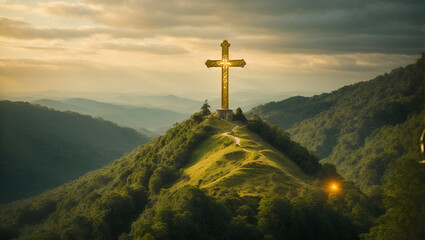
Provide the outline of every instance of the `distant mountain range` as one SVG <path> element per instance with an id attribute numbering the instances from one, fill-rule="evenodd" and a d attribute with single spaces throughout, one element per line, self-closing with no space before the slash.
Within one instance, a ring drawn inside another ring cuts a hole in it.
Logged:
<path id="1" fill-rule="evenodd" d="M 267 102 L 285 99 L 292 96 L 293 93 L 291 92 L 279 94 L 272 94 L 266 95 L 253 92 L 236 92 L 229 95 L 230 108 L 234 110 L 240 106 L 243 111 L 247 111 L 258 105 L 267 103 Z M 221 99 L 217 98 L 209 102 L 213 111 L 218 108 L 221 108 Z"/>
<path id="2" fill-rule="evenodd" d="M 40 99 L 32 102 L 38 104 L 62 111 L 72 111 L 84 114 L 88 114 L 92 116 L 115 122 L 122 126 L 132 127 L 140 132 L 149 136 L 157 136 L 163 133 L 176 122 L 178 122 L 188 117 L 190 113 L 199 111 L 203 101 L 199 101 L 178 97 L 173 95 L 163 96 L 136 96 L 131 94 L 127 96 L 123 95 L 118 95 L 114 98 L 110 98 L 111 101 L 118 101 L 122 104 L 115 104 L 102 102 L 81 98 L 72 98 L 59 100 L 47 99 Z M 242 92 L 231 95 L 231 107 L 240 107 L 246 111 L 257 105 L 268 102 L 272 100 L 286 98 L 291 96 L 285 94 L 274 96 L 270 96 L 267 98 L 260 94 Z M 209 102 L 212 111 L 221 107 L 221 99 L 216 99 Z M 121 102 L 133 103 L 130 106 Z M 137 105 L 144 105 L 142 107 Z"/>
<path id="3" fill-rule="evenodd" d="M 112 97 L 107 100 L 103 100 L 106 102 L 114 102 L 122 104 L 141 106 L 153 108 L 165 109 L 190 114 L 199 110 L 205 99 L 207 99 L 213 111 L 218 108 L 221 108 L 221 100 L 219 97 L 211 99 L 206 98 L 197 100 L 190 99 L 173 95 L 157 96 L 151 96 L 130 94 L 128 95 L 117 95 L 116 97 Z M 294 92 L 290 92 L 278 94 L 263 94 L 252 92 L 237 92 L 230 94 L 230 108 L 237 109 L 235 108 L 240 107 L 245 111 L 249 111 L 252 107 L 275 100 L 281 100 L 293 96 Z M 300 92 L 309 96 L 310 92 Z"/>
<path id="4" fill-rule="evenodd" d="M 60 101 L 73 98 L 88 99 L 99 102 L 108 103 L 115 105 L 122 105 L 169 110 L 181 113 L 189 114 L 198 111 L 205 99 L 208 99 L 212 109 L 220 108 L 221 102 L 219 93 L 213 97 L 209 94 L 204 97 L 165 95 L 153 95 L 150 93 L 122 93 L 100 92 L 71 92 L 49 91 L 43 92 L 13 93 L 3 93 L 0 97 L 5 100 L 33 102 L 42 99 L 46 99 Z M 272 101 L 286 99 L 287 97 L 299 95 L 306 96 L 311 96 L 320 92 L 298 91 L 286 91 L 278 93 L 262 93 L 254 91 L 252 92 L 231 92 L 230 97 L 230 107 L 234 109 L 240 107 L 245 111 L 249 111 L 252 107 Z"/>
<path id="5" fill-rule="evenodd" d="M 187 118 L 188 114 L 185 114 L 173 111 L 154 108 L 140 107 L 128 105 L 119 105 L 94 101 L 92 100 L 76 98 L 75 98 L 61 100 L 41 99 L 32 103 L 37 104 L 58 110 L 65 111 L 72 111 L 84 114 L 88 114 L 95 117 L 100 117 L 106 120 L 112 121 L 122 126 L 131 127 L 147 135 L 153 136 L 161 134 L 175 123 Z"/>
<path id="6" fill-rule="evenodd" d="M 133 129 L 121 127 L 111 122 L 71 112 L 61 112 L 23 102 L 0 101 L 0 203 L 16 200 L 33 196 L 77 178 L 87 172 L 104 166 L 138 146 L 147 142 L 148 138 Z"/>

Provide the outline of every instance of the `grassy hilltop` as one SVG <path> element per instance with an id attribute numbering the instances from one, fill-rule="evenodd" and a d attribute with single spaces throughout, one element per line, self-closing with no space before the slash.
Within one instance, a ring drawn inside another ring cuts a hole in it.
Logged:
<path id="1" fill-rule="evenodd" d="M 273 190 L 281 189 L 284 193 L 290 189 L 294 189 L 311 184 L 314 178 L 303 172 L 293 161 L 266 142 L 256 134 L 248 130 L 246 126 L 232 132 L 233 136 L 239 137 L 242 140 L 240 146 L 236 145 L 234 140 L 228 137 L 219 134 L 211 136 L 207 139 L 192 153 L 187 166 L 184 171 L 184 178 L 176 184 L 176 188 L 186 184 L 198 186 L 213 195 L 220 195 L 229 192 L 235 192 L 242 196 L 260 196 Z M 212 119 L 208 121 L 212 121 L 222 124 L 222 128 L 230 131 L 234 126 L 221 120 Z"/>

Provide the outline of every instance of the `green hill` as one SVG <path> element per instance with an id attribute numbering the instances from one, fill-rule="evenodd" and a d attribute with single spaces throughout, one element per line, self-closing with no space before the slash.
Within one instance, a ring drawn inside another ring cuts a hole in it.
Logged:
<path id="1" fill-rule="evenodd" d="M 298 144 L 290 140 L 287 133 L 257 118 L 252 119 L 246 124 L 232 131 L 234 125 L 213 116 L 203 116 L 198 112 L 187 120 L 174 126 L 164 135 L 156 138 L 103 168 L 86 174 L 78 179 L 36 197 L 0 206 L 0 239 L 37 239 L 358 239 L 358 234 L 367 231 L 373 219 L 373 202 L 350 182 L 342 181 L 331 165 L 321 166 L 316 158 Z M 341 191 L 335 192 L 328 190 L 327 185 L 330 180 L 339 182 Z M 240 145 L 236 145 L 234 136 L 240 139 Z M 222 135 L 228 131 L 233 137 Z"/>
<path id="2" fill-rule="evenodd" d="M 213 195 L 221 195 L 230 192 L 235 192 L 242 196 L 257 196 L 278 189 L 288 190 L 297 188 L 311 184 L 314 178 L 306 174 L 290 159 L 255 134 L 249 131 L 246 126 L 233 131 L 233 135 L 241 139 L 241 146 L 232 143 L 235 141 L 223 135 L 215 135 L 209 138 L 200 145 L 192 154 L 187 167 L 183 172 L 185 177 L 174 186 L 178 188 L 186 184 L 198 186 Z"/>
<path id="3" fill-rule="evenodd" d="M 182 121 L 190 115 L 188 114 L 179 113 L 174 111 L 155 108 L 140 107 L 127 105 L 121 105 L 99 102 L 87 99 L 77 98 L 69 98 L 71 99 L 59 100 L 41 99 L 33 102 L 34 104 L 38 104 L 58 110 L 63 111 L 72 111 L 93 116 L 94 117 L 100 117 L 106 120 L 115 122 L 122 126 L 131 127 L 143 133 L 149 133 L 149 131 L 155 131 L 171 127 L 175 122 Z M 150 135 L 157 135 L 151 132 Z"/>
<path id="4" fill-rule="evenodd" d="M 0 101 L 0 202 L 6 202 L 37 195 L 47 190 L 77 178 L 87 172 L 101 167 L 141 144 L 147 142 L 147 137 L 129 128 L 122 128 L 114 123 L 70 112 L 60 112 L 22 102 Z"/>
<path id="5" fill-rule="evenodd" d="M 344 177 L 353 181 L 363 188 L 372 185 L 382 185 L 385 181 L 384 176 L 390 164 L 400 158 L 408 156 L 420 158 L 418 139 L 424 127 L 423 116 L 424 116 L 425 58 L 423 57 L 414 64 L 401 68 L 394 69 L 391 73 L 379 76 L 369 81 L 347 86 L 333 92 L 310 97 L 294 97 L 278 102 L 273 102 L 253 108 L 247 115 L 258 115 L 266 120 L 287 130 L 293 139 L 317 154 L 323 162 L 327 162 L 335 164 L 339 173 Z"/>

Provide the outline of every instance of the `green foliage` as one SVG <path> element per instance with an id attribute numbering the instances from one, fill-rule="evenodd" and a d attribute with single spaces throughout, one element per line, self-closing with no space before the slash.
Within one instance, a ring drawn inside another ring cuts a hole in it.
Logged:
<path id="1" fill-rule="evenodd" d="M 258 114 L 268 121 L 287 129 L 294 139 L 317 153 L 323 161 L 335 164 L 339 173 L 346 178 L 352 180 L 366 192 L 367 196 L 350 191 L 346 193 L 344 198 L 332 196 L 332 205 L 350 217 L 355 225 L 364 232 L 370 227 L 374 216 L 382 215 L 368 234 L 361 235 L 365 239 L 424 239 L 425 219 L 424 192 L 424 166 L 418 164 L 420 154 L 418 140 L 424 126 L 424 78 L 425 70 L 424 57 L 415 64 L 393 70 L 390 74 L 385 74 L 370 81 L 347 86 L 331 93 L 308 98 L 302 97 L 295 97 L 276 103 L 270 103 L 256 108 L 248 114 Z M 326 172 L 333 169 L 323 166 Z"/>
<path id="2" fill-rule="evenodd" d="M 321 166 L 318 161 L 317 157 L 309 153 L 307 149 L 303 147 L 299 144 L 291 140 L 288 133 L 279 128 L 275 125 L 271 125 L 264 121 L 259 117 L 255 114 L 248 122 L 248 129 L 256 133 L 273 146 L 289 157 L 292 160 L 305 172 L 309 174 L 315 174 L 321 170 Z"/>
<path id="3" fill-rule="evenodd" d="M 111 235 L 115 237 L 120 235 L 121 233 L 129 230 L 128 227 L 137 212 L 135 212 L 135 208 L 133 203 L 133 199 L 129 196 L 114 192 L 104 194 L 101 198 L 96 201 L 97 208 L 101 213 L 100 218 L 103 224 L 107 225 Z"/>
<path id="4" fill-rule="evenodd" d="M 374 239 L 378 240 L 389 239 L 425 239 L 425 193 L 424 189 L 425 183 L 425 165 L 418 163 L 418 158 L 404 158 L 404 157 L 391 164 L 389 171 L 387 183 L 384 186 L 384 194 L 383 201 L 387 211 L 378 220 L 376 225 L 371 229 L 369 234 L 363 235 L 364 239 Z"/>
<path id="5" fill-rule="evenodd" d="M 236 110 L 235 114 L 233 115 L 233 119 L 231 120 L 235 121 L 239 121 L 245 123 L 247 122 L 247 120 L 240 107 L 239 106 Z"/>
<path id="6" fill-rule="evenodd" d="M 189 158 L 205 144 L 211 144 L 210 139 L 225 139 L 220 135 L 211 136 L 229 130 L 229 124 L 212 116 L 203 117 L 201 113 L 196 113 L 189 119 L 174 126 L 164 135 L 154 139 L 118 160 L 99 170 L 93 171 L 74 181 L 36 197 L 0 206 L 0 238 L 5 239 L 129 239 L 357 239 L 358 234 L 366 232 L 360 220 L 367 219 L 366 224 L 370 222 L 368 198 L 350 183 L 345 183 L 344 190 L 339 196 L 332 196 L 325 191 L 323 186 L 326 179 L 338 176 L 333 166 L 328 164 L 320 171 L 320 164 L 314 173 L 323 176 L 323 180 L 317 180 L 314 187 L 310 187 L 298 179 L 302 188 L 288 193 L 284 198 L 277 189 L 272 188 L 262 195 L 256 196 L 241 196 L 230 188 L 223 185 L 220 193 L 213 197 L 197 187 L 179 184 L 185 180 L 184 170 L 190 166 Z M 290 140 L 288 134 L 258 119 L 249 121 L 253 128 L 265 133 L 263 137 L 300 163 L 307 161 L 318 161 L 308 151 Z M 260 172 L 280 171 L 285 168 L 285 178 L 297 178 L 304 175 L 292 161 L 279 153 L 275 158 L 282 162 L 271 162 L 277 165 L 274 169 L 265 165 Z M 250 150 L 272 155 L 269 145 L 254 134 L 242 128 L 234 132 L 244 139 L 247 133 L 253 135 Z M 247 156 L 249 152 L 241 151 L 238 146 L 237 152 L 231 150 L 215 169 L 216 173 L 224 170 L 227 162 L 237 162 L 238 158 Z M 268 160 L 252 152 L 252 165 Z M 223 141 L 219 141 L 209 149 L 224 148 Z M 272 182 L 281 179 L 272 174 L 270 179 L 262 180 Z M 202 151 L 197 154 L 213 154 L 208 151 Z M 249 164 L 244 164 L 243 169 L 250 169 Z M 259 174 L 258 179 L 270 176 Z"/>
<path id="7" fill-rule="evenodd" d="M 363 230 L 353 222 L 353 216 L 346 211 L 356 208 L 349 205 L 356 201 L 343 201 L 337 206 L 321 189 L 302 189 L 291 199 L 271 193 L 262 198 L 256 197 L 241 197 L 236 194 L 227 195 L 217 200 L 208 196 L 197 188 L 187 186 L 175 191 L 162 192 L 151 209 L 145 211 L 133 225 L 129 235 L 130 239 L 261 239 L 358 239 L 358 234 Z M 337 197 L 341 199 L 349 198 L 350 194 L 344 193 Z M 357 189 L 350 189 L 351 194 L 361 194 Z M 360 211 L 368 212 L 362 207 L 356 207 Z"/>
<path id="8" fill-rule="evenodd" d="M 254 115 L 258 115 L 270 122 L 278 125 L 284 129 L 289 129 L 295 124 L 302 121 L 313 117 L 320 113 L 329 109 L 335 104 L 336 99 L 327 99 L 328 94 L 321 94 L 321 95 L 310 97 L 295 96 L 279 102 L 272 102 L 262 105 L 257 106 L 247 113 L 247 116 L 250 117 Z"/>
<path id="9" fill-rule="evenodd" d="M 176 175 L 175 170 L 169 167 L 163 166 L 161 166 L 155 170 L 149 181 L 149 190 L 154 194 L 158 194 L 161 188 L 166 186 L 174 180 L 176 179 Z"/>
<path id="10" fill-rule="evenodd" d="M 318 177 L 323 180 L 325 181 L 328 180 L 342 180 L 342 177 L 337 173 L 335 165 L 328 163 L 324 163 L 320 172 L 318 173 Z"/>
<path id="11" fill-rule="evenodd" d="M 419 154 L 418 139 L 423 128 L 424 102 L 424 89 L 425 65 L 423 57 L 414 64 L 401 68 L 394 69 L 391 73 L 379 76 L 369 81 L 347 86 L 328 94 L 323 94 L 312 97 L 294 97 L 278 102 L 269 103 L 253 109 L 248 115 L 257 114 L 269 122 L 288 130 L 293 139 L 317 154 L 323 161 L 335 164 L 339 173 L 344 177 L 353 181 L 364 189 L 368 186 L 383 184 L 383 177 L 390 163 L 399 158 L 411 154 Z"/>
<path id="12" fill-rule="evenodd" d="M 180 175 L 179 170 L 186 164 L 193 149 L 204 139 L 217 131 L 205 122 L 205 118 L 198 119 L 198 115 L 194 114 L 190 119 L 176 125 L 164 135 L 153 140 L 129 154 L 107 166 L 99 170 L 91 172 L 75 181 L 31 199 L 12 203 L 0 207 L 0 235 L 5 239 L 16 237 L 23 239 L 49 238 L 54 239 L 107 239 L 126 238 L 125 233 L 130 232 L 130 226 L 145 209 L 146 204 L 158 194 L 162 188 L 167 188 Z"/>
<path id="13" fill-rule="evenodd" d="M 205 100 L 205 101 L 201 108 L 201 112 L 203 116 L 207 116 L 211 114 L 210 109 L 209 111 L 210 106 L 211 105 L 209 105 L 207 100 Z"/>
<path id="14" fill-rule="evenodd" d="M 39 194 L 46 190 L 60 185 L 76 178 L 91 170 L 97 169 L 105 165 L 141 144 L 147 142 L 147 137 L 138 133 L 134 129 L 120 127 L 114 123 L 70 112 L 60 112 L 22 102 L 0 101 L 0 202 L 6 202 Z"/>
<path id="15" fill-rule="evenodd" d="M 79 239 L 83 240 L 84 239 L 97 239 L 99 240 L 104 239 L 108 239 L 110 234 L 107 228 L 107 226 L 98 221 L 80 215 L 73 218 L 67 226 L 59 236 L 57 233 L 49 232 L 45 232 L 42 234 L 48 234 L 49 238 L 56 239 L 64 239 L 68 240 Z M 47 239 L 43 235 L 41 239 Z"/>
<path id="16" fill-rule="evenodd" d="M 224 239 L 228 231 L 228 227 L 230 220 L 230 215 L 228 211 L 224 206 L 205 194 L 205 193 L 194 187 L 187 186 L 172 193 L 165 193 L 161 195 L 153 208 L 153 212 L 147 211 L 141 215 L 139 219 L 133 223 L 131 235 L 136 239 L 151 236 L 155 237 L 155 239 L 205 239 L 209 238 Z"/>
<path id="17" fill-rule="evenodd" d="M 288 229 L 291 221 L 291 206 L 288 200 L 281 198 L 277 196 L 274 196 L 270 198 L 265 198 L 261 200 L 259 204 L 258 221 L 258 228 L 260 232 L 267 236 L 275 238 L 287 239 L 293 233 L 293 229 Z"/>

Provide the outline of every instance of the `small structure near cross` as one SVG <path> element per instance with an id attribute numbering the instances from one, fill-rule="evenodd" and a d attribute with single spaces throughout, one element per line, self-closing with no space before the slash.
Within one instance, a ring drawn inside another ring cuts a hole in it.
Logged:
<path id="1" fill-rule="evenodd" d="M 218 116 L 226 120 L 231 120 L 233 115 L 233 111 L 229 107 L 229 67 L 243 67 L 247 64 L 243 59 L 233 60 L 229 60 L 229 50 L 230 44 L 226 39 L 221 43 L 222 51 L 222 60 L 212 60 L 208 59 L 205 63 L 208 68 L 213 67 L 222 67 L 222 78 L 221 101 L 221 108 L 216 110 Z"/>

